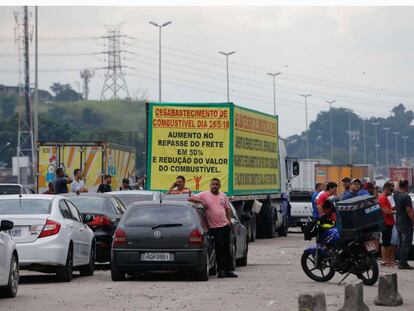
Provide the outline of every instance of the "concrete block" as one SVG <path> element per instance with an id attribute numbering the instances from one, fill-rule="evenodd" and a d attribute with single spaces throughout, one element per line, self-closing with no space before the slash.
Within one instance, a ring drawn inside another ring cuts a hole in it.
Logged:
<path id="1" fill-rule="evenodd" d="M 326 303 L 325 296 L 323 292 L 316 292 L 312 293 L 300 294 L 298 299 L 299 305 L 298 311 L 326 311 Z"/>
<path id="2" fill-rule="evenodd" d="M 360 281 L 346 285 L 345 289 L 345 293 L 344 306 L 338 311 L 368 311 L 369 307 L 364 303 L 363 298 L 363 285 L 361 281 Z"/>
<path id="3" fill-rule="evenodd" d="M 398 306 L 403 304 L 403 300 L 402 296 L 398 292 L 397 273 L 392 273 L 390 274 L 381 275 L 379 279 L 378 288 L 378 296 L 375 298 L 374 303 L 375 305 L 386 306 Z"/>

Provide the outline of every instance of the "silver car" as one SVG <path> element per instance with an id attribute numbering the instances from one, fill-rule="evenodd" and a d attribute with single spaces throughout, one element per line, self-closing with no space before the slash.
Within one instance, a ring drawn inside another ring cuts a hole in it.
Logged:
<path id="1" fill-rule="evenodd" d="M 18 288 L 19 278 L 19 263 L 18 254 L 13 240 L 8 233 L 13 227 L 13 222 L 6 220 L 2 220 L 0 224 L 0 296 L 11 298 L 16 296 Z"/>

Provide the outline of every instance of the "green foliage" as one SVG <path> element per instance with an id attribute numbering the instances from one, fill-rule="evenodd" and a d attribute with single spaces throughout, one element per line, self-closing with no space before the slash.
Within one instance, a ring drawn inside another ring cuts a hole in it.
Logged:
<path id="1" fill-rule="evenodd" d="M 76 101 L 82 99 L 82 95 L 73 90 L 71 86 L 68 84 L 62 84 L 58 82 L 56 82 L 52 84 L 50 88 L 53 94 L 54 94 L 55 100 L 59 102 L 68 101 Z"/>
<path id="2" fill-rule="evenodd" d="M 403 158 L 403 143 L 402 136 L 409 136 L 407 143 L 407 157 L 414 156 L 412 152 L 414 146 L 413 142 L 414 134 L 414 127 L 411 125 L 414 119 L 414 112 L 406 110 L 404 104 L 400 104 L 392 109 L 392 114 L 386 118 L 377 118 L 373 117 L 365 120 L 365 141 L 366 147 L 367 163 L 371 164 L 375 164 L 375 129 L 374 122 L 379 122 L 377 136 L 379 146 L 380 144 L 378 157 L 380 165 L 384 165 L 386 156 L 385 141 L 385 132 L 383 128 L 391 128 L 388 134 L 388 153 L 391 164 L 395 164 L 395 137 L 391 132 L 399 132 L 398 141 L 398 157 Z M 340 108 L 332 108 L 333 146 L 333 162 L 337 164 L 345 164 L 349 162 L 349 140 L 348 129 L 349 115 L 351 118 L 351 131 L 355 131 L 352 137 L 352 153 L 353 163 L 363 163 L 363 144 L 364 121 L 361 117 L 348 109 Z M 309 158 L 331 159 L 330 146 L 330 111 L 324 111 L 319 113 L 316 120 L 309 125 Z M 305 137 L 306 139 L 305 131 L 297 135 L 293 135 L 287 138 L 287 148 L 290 156 L 300 158 L 305 158 L 306 150 Z"/>

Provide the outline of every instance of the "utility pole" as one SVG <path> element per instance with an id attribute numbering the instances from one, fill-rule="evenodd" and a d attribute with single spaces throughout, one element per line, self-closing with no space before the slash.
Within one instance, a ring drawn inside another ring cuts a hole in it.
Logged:
<path id="1" fill-rule="evenodd" d="M 385 141 L 386 147 L 385 145 L 386 149 L 386 167 L 388 173 L 389 166 L 389 162 L 388 145 L 388 132 L 390 129 L 390 127 L 387 127 L 382 129 L 385 131 Z"/>
<path id="2" fill-rule="evenodd" d="M 33 107 L 34 121 L 34 142 L 36 143 L 38 140 L 38 108 L 39 104 L 38 87 L 38 6 L 35 6 L 35 76 L 34 97 L 34 103 Z M 35 163 L 37 163 L 36 160 Z"/>
<path id="3" fill-rule="evenodd" d="M 306 159 L 309 159 L 309 138 L 308 121 L 308 115 L 307 102 L 307 98 L 313 95 L 311 94 L 301 94 L 300 96 L 304 98 L 305 102 L 305 123 L 306 141 Z"/>
<path id="4" fill-rule="evenodd" d="M 375 146 L 374 144 L 375 150 L 375 164 L 377 171 L 378 169 L 379 164 L 378 159 L 378 148 L 381 146 L 378 143 L 378 131 L 377 133 L 379 122 L 372 122 L 373 126 L 374 124 L 375 132 Z"/>
<path id="5" fill-rule="evenodd" d="M 19 49 L 19 90 L 18 125 L 17 167 L 17 171 L 18 183 L 34 183 L 35 169 L 34 140 L 33 131 L 32 108 L 30 86 L 30 67 L 29 44 L 31 40 L 31 36 L 29 28 L 29 14 L 28 7 L 24 5 L 22 12 L 15 12 L 14 16 L 16 23 L 16 27 L 15 31 L 17 44 Z M 21 157 L 28 158 L 28 167 L 26 167 L 26 172 L 21 177 L 21 167 L 22 169 Z M 24 80 L 24 86 L 22 81 L 22 80 Z"/>
<path id="6" fill-rule="evenodd" d="M 276 86 L 275 81 L 277 76 L 281 74 L 281 72 L 278 72 L 274 73 L 266 73 L 270 76 L 272 76 L 273 80 L 273 99 L 274 109 L 274 113 L 275 117 L 277 115 L 276 104 Z"/>
<path id="7" fill-rule="evenodd" d="M 149 23 L 159 29 L 159 101 L 160 103 L 162 98 L 161 95 L 161 38 L 162 28 L 172 23 L 171 21 L 166 22 L 162 24 L 158 24 L 154 22 L 150 21 Z"/>
<path id="8" fill-rule="evenodd" d="M 332 104 L 333 104 L 337 101 L 333 100 L 328 100 L 325 102 L 329 104 L 330 118 L 330 150 L 331 162 L 333 162 L 333 129 L 332 112 Z"/>
<path id="9" fill-rule="evenodd" d="M 228 53 L 220 51 L 218 52 L 226 57 L 227 79 L 227 102 L 230 102 L 229 89 L 229 68 L 228 57 L 233 54 L 235 54 L 235 51 L 228 52 Z"/>
<path id="10" fill-rule="evenodd" d="M 349 164 L 352 164 L 352 140 L 351 123 L 351 113 L 349 110 L 348 115 L 348 128 L 349 144 Z"/>
<path id="11" fill-rule="evenodd" d="M 406 149 L 407 145 L 407 139 L 410 137 L 408 136 L 402 136 L 404 143 L 404 158 L 406 162 L 408 160 L 406 160 L 407 158 L 407 147 Z"/>
<path id="12" fill-rule="evenodd" d="M 393 133 L 395 136 L 395 165 L 398 166 L 399 166 L 398 159 L 398 134 L 399 136 L 400 132 L 393 132 Z"/>
<path id="13" fill-rule="evenodd" d="M 367 163 L 366 152 L 366 132 L 365 123 L 365 119 L 363 119 L 363 164 L 366 164 Z"/>
<path id="14" fill-rule="evenodd" d="M 121 43 L 121 38 L 127 38 L 129 37 L 121 33 L 122 24 L 118 25 L 104 25 L 108 32 L 99 38 L 100 39 L 106 40 L 107 51 L 101 52 L 101 53 L 107 56 L 106 66 L 100 69 L 106 70 L 103 87 L 101 93 L 101 100 L 114 99 L 119 99 L 120 92 L 123 92 L 126 97 L 130 98 L 125 76 L 124 68 L 129 68 L 128 66 L 122 65 L 122 53 L 129 53 L 121 48 L 126 43 Z"/>

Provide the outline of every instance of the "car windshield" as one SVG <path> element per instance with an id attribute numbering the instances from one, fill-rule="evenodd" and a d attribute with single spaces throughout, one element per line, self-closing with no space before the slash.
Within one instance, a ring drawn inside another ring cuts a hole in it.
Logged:
<path id="1" fill-rule="evenodd" d="M 0 185 L 0 195 L 13 194 L 20 194 L 21 192 L 21 187 L 18 185 Z"/>
<path id="2" fill-rule="evenodd" d="M 191 207 L 183 206 L 164 206 L 166 205 L 158 207 L 152 206 L 136 206 L 132 207 L 128 212 L 125 222 L 125 226 L 129 227 L 138 226 L 149 226 L 153 227 L 159 225 L 167 225 L 171 224 L 190 225 L 194 223 Z"/>
<path id="3" fill-rule="evenodd" d="M 106 215 L 111 214 L 115 214 L 114 208 L 113 207 L 111 203 L 108 198 L 94 197 L 72 197 L 74 198 L 69 198 L 76 206 L 81 213 L 89 213 L 104 214 Z"/>
<path id="4" fill-rule="evenodd" d="M 28 214 L 50 214 L 51 210 L 51 200 L 35 199 L 5 199 L 0 201 L 0 215 L 7 215 Z"/>
<path id="5" fill-rule="evenodd" d="M 130 204 L 135 202 L 152 201 L 153 199 L 153 195 L 151 194 L 116 194 L 116 197 L 120 199 L 125 206 L 129 206 Z"/>

